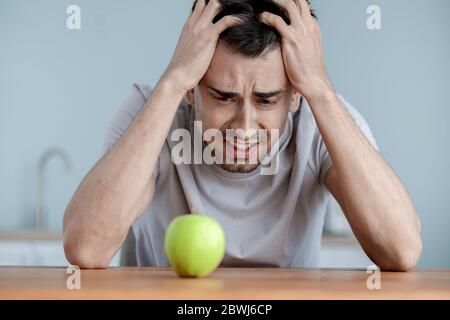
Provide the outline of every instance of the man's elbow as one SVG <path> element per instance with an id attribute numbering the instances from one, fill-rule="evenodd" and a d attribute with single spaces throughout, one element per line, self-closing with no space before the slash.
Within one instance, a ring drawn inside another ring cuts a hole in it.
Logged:
<path id="1" fill-rule="evenodd" d="M 398 253 L 394 255 L 394 258 L 390 260 L 390 262 L 380 268 L 386 271 L 393 271 L 406 272 L 410 271 L 415 268 L 420 258 L 422 251 L 422 242 L 419 236 L 413 243 L 407 245 L 402 248 L 398 248 Z"/>
<path id="2" fill-rule="evenodd" d="M 66 258 L 71 265 L 75 265 L 82 269 L 105 269 L 109 267 L 110 258 L 106 257 L 93 254 L 89 249 L 85 248 L 80 248 L 80 246 L 75 243 L 69 242 L 71 241 L 64 240 L 64 250 Z"/>

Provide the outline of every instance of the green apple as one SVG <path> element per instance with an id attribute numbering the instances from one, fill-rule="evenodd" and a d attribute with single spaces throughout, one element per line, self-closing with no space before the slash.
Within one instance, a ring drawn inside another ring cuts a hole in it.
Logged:
<path id="1" fill-rule="evenodd" d="M 176 272 L 181 277 L 204 277 L 216 269 L 220 264 L 224 256 L 225 250 L 225 235 L 222 227 L 217 221 L 208 216 L 193 213 L 177 217 L 170 224 L 166 232 L 165 239 L 165 252 L 169 262 Z"/>

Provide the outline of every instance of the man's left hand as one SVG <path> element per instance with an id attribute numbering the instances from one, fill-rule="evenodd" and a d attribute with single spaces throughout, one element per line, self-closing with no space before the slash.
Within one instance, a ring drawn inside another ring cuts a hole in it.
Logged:
<path id="1" fill-rule="evenodd" d="M 306 0 L 274 0 L 287 14 L 290 21 L 289 26 L 280 16 L 267 12 L 263 12 L 260 16 L 261 21 L 266 24 L 275 28 L 280 34 L 282 38 L 282 54 L 286 72 L 291 83 L 297 91 L 308 99 L 320 96 L 320 94 L 333 89 L 331 82 L 328 77 L 324 63 L 321 36 L 320 28 L 316 20 L 311 14 L 309 6 Z"/>

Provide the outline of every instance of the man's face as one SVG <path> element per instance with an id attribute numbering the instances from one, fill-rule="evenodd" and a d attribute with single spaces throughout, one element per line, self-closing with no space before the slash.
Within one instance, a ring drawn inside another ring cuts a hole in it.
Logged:
<path id="1" fill-rule="evenodd" d="M 233 53 L 219 43 L 212 61 L 206 74 L 197 87 L 189 92 L 186 96 L 189 103 L 193 105 L 195 113 L 195 120 L 202 122 L 203 133 L 209 129 L 216 129 L 221 131 L 224 139 L 221 152 L 226 163 L 220 165 L 223 169 L 233 172 L 250 172 L 257 168 L 259 164 L 270 151 L 277 139 L 272 130 L 278 128 L 280 136 L 284 128 L 289 110 L 294 113 L 299 105 L 300 94 L 294 92 L 286 74 L 280 48 L 256 58 L 249 58 L 237 53 Z M 267 137 L 257 135 L 260 129 L 267 130 Z M 224 158 L 237 160 L 230 164 Z M 234 136 L 230 138 L 230 132 L 234 132 Z M 231 129 L 227 136 L 226 132 Z"/>

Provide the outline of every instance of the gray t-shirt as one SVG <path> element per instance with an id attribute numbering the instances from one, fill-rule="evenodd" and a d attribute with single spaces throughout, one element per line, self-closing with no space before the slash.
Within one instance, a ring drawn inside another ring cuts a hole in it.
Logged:
<path id="1" fill-rule="evenodd" d="M 136 259 L 139 266 L 169 267 L 164 250 L 164 235 L 169 223 L 176 217 L 190 212 L 190 208 L 194 208 L 198 213 L 212 216 L 223 226 L 226 238 L 226 253 L 221 267 L 274 267 L 297 268 L 318 267 L 320 246 L 326 208 L 331 195 L 324 185 L 324 178 L 332 163 L 307 101 L 304 99 L 299 111 L 293 114 L 289 113 L 285 128 L 280 137 L 278 160 L 278 172 L 274 175 L 260 175 L 261 167 L 250 173 L 234 173 L 226 171 L 217 165 L 197 164 L 187 164 L 175 165 L 171 159 L 171 150 L 176 143 L 170 139 L 172 131 L 177 128 L 193 129 L 193 114 L 190 106 L 184 103 L 180 105 L 161 153 L 155 170 L 156 182 L 154 195 L 150 204 L 143 214 L 135 221 L 132 228 L 136 241 Z M 107 129 L 104 152 L 108 151 L 126 130 L 138 114 L 151 94 L 150 86 L 135 84 L 129 96 L 119 107 L 111 119 Z M 376 149 L 376 143 L 366 122 L 358 112 L 339 95 L 347 110 L 355 122 Z"/>

